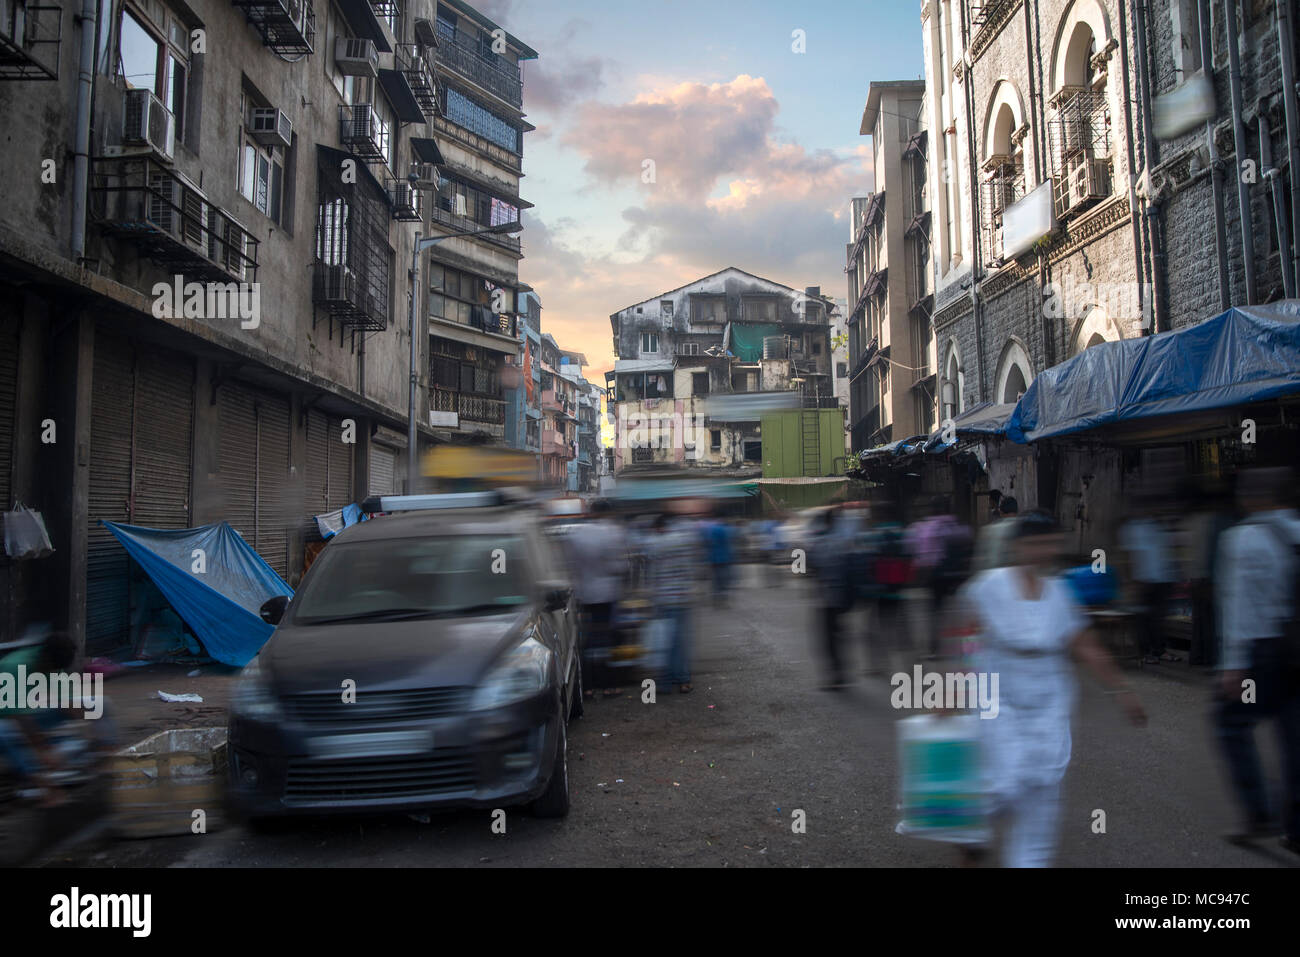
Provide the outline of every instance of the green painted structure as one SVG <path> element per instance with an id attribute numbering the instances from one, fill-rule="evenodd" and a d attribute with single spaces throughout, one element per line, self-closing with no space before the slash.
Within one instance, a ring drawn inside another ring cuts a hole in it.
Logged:
<path id="1" fill-rule="evenodd" d="M 843 476 L 845 471 L 844 413 L 841 408 L 776 411 L 763 414 L 761 418 L 761 434 L 764 478 L 781 478 Z"/>

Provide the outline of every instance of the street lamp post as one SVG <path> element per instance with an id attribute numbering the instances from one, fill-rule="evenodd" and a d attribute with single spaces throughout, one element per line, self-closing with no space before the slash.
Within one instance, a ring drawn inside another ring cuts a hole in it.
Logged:
<path id="1" fill-rule="evenodd" d="M 406 488 L 406 494 L 414 494 L 418 456 L 417 451 L 418 434 L 416 413 L 418 388 L 417 343 L 418 312 L 420 299 L 420 253 L 445 240 L 479 235 L 518 232 L 520 228 L 518 223 L 507 223 L 478 230 L 465 231 L 425 237 L 416 234 L 412 254 L 411 274 L 412 288 L 410 314 L 410 341 L 408 424 L 408 454 Z"/>

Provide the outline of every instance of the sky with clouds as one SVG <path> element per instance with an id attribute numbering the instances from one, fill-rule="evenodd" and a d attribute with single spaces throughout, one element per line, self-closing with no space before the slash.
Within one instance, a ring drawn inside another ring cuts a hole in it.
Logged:
<path id="1" fill-rule="evenodd" d="M 857 134 L 870 80 L 918 79 L 923 71 L 919 3 L 912 0 L 810 0 L 798 4 L 753 0 L 478 0 L 478 9 L 540 53 L 524 65 L 524 108 L 536 131 L 525 135 L 522 196 L 536 206 L 525 212 L 520 278 L 536 289 L 543 305 L 543 329 L 588 358 L 587 378 L 600 383 L 612 363 L 610 313 L 731 265 L 794 287 L 817 285 L 834 298 L 845 297 L 844 255 L 849 200 L 871 190 L 869 139 Z M 794 52 L 796 30 L 802 30 L 805 53 Z"/>

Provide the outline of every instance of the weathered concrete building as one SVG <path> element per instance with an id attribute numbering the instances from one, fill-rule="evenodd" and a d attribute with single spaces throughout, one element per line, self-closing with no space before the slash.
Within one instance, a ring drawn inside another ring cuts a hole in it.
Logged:
<path id="1" fill-rule="evenodd" d="M 1039 372 L 1099 343 L 1186 327 L 1229 307 L 1295 295 L 1296 170 L 1300 163 L 1300 127 L 1295 90 L 1296 16 L 1290 0 L 1160 0 L 1139 5 L 1111 0 L 925 0 L 921 6 L 931 150 L 930 176 L 940 423 L 981 402 L 1014 403 Z M 1120 450 L 1080 450 L 1009 447 L 989 465 L 988 484 L 1017 493 L 1020 503 L 1083 513 L 1071 503 L 1090 501 L 1095 512 L 1113 511 L 1122 501 Z M 1101 524 L 1113 524 L 1114 516 L 1092 515 Z"/>
<path id="2" fill-rule="evenodd" d="M 761 413 L 783 408 L 839 408 L 834 394 L 828 311 L 832 303 L 814 286 L 801 291 L 731 267 L 623 309 L 610 316 L 616 362 L 607 399 L 615 420 L 614 471 L 675 467 L 706 468 L 722 474 L 760 475 L 763 467 Z M 833 474 L 835 463 L 819 463 L 817 474 Z"/>
<path id="3" fill-rule="evenodd" d="M 2 156 L 10 183 L 0 221 L 0 493 L 44 512 L 56 550 L 48 559 L 3 563 L 8 608 L 0 632 L 7 637 L 30 620 L 48 620 L 101 649 L 124 641 L 136 592 L 125 554 L 99 522 L 109 520 L 165 528 L 228 521 L 292 584 L 300 576 L 305 544 L 317 537 L 312 515 L 404 485 L 410 354 L 411 257 L 417 233 L 451 236 L 518 220 L 523 121 L 520 63 L 535 52 L 459 0 L 237 0 L 98 0 L 87 5 L 26 5 L 30 25 L 15 35 L 10 3 L 0 33 L 9 31 L 0 60 L 0 109 L 9 125 Z M 423 440 L 503 423 L 493 357 L 513 353 L 519 241 L 496 233 L 487 239 L 449 239 L 428 253 L 416 294 L 416 421 Z"/>
<path id="4" fill-rule="evenodd" d="M 856 451 L 930 431 L 934 423 L 935 388 L 930 319 L 930 268 L 927 211 L 926 138 L 922 107 L 926 84 L 916 81 L 871 82 L 859 132 L 872 137 L 875 190 L 870 196 L 852 200 L 847 264 L 849 301 L 850 409 L 851 443 Z"/>

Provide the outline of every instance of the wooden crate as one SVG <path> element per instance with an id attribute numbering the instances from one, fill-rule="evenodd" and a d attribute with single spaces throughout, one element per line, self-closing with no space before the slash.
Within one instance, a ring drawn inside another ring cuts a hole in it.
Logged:
<path id="1" fill-rule="evenodd" d="M 214 728 L 176 729 L 157 733 L 119 752 L 111 758 L 110 769 L 115 831 L 124 837 L 149 837 L 192 833 L 193 811 L 200 808 L 205 812 L 207 831 L 215 830 L 221 823 L 226 769 L 226 727 Z"/>

